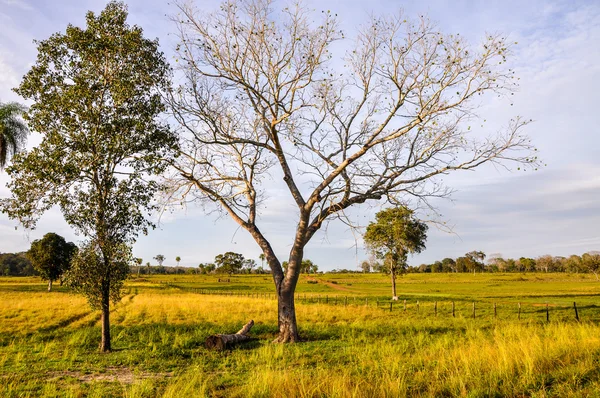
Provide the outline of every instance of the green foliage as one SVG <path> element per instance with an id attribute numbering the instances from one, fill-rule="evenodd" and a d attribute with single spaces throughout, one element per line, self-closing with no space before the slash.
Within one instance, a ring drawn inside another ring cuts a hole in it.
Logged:
<path id="1" fill-rule="evenodd" d="M 407 257 L 408 253 L 419 253 L 425 249 L 426 233 L 428 229 L 427 225 L 415 218 L 412 211 L 405 207 L 395 207 L 382 210 L 376 214 L 376 221 L 369 224 L 363 237 L 366 245 L 379 259 L 384 259 L 387 266 L 393 271 L 405 269 Z"/>
<path id="2" fill-rule="evenodd" d="M 129 272 L 129 265 L 133 260 L 129 246 L 123 243 L 110 247 L 102 247 L 95 241 L 83 243 L 73 259 L 71 268 L 65 274 L 66 284 L 85 297 L 93 309 L 102 309 L 103 299 L 108 299 L 116 304 L 121 299 L 121 290 Z"/>
<path id="3" fill-rule="evenodd" d="M 64 33 L 56 33 L 46 40 L 38 41 L 38 58 L 15 92 L 34 102 L 25 117 L 31 129 L 43 134 L 43 141 L 29 153 L 15 155 L 12 166 L 6 168 L 12 180 L 8 185 L 12 192 L 12 198 L 1 201 L 0 209 L 27 228 L 34 228 L 42 213 L 57 204 L 67 223 L 90 240 L 83 256 L 95 259 L 91 252 L 101 259 L 88 266 L 81 263 L 71 276 L 71 282 L 93 302 L 98 299 L 90 295 L 102 292 L 103 313 L 108 320 L 108 293 L 114 298 L 127 272 L 111 272 L 123 259 L 110 257 L 123 251 L 114 248 L 133 243 L 140 232 L 146 233 L 153 225 L 146 217 L 157 207 L 151 202 L 160 185 L 148 176 L 162 172 L 165 166 L 161 161 L 176 145 L 176 138 L 158 118 L 165 109 L 160 92 L 168 89 L 170 70 L 163 54 L 159 50 L 157 41 L 144 38 L 141 27 L 127 25 L 127 9 L 124 3 L 111 1 L 99 15 L 87 12 L 85 29 L 69 25 Z M 93 278 L 102 276 L 103 289 L 89 286 Z M 103 351 L 110 350 L 109 336 L 103 333 Z M 103 329 L 108 329 L 107 323 L 102 322 Z"/>
<path id="4" fill-rule="evenodd" d="M 14 155 L 24 147 L 29 131 L 25 123 L 19 117 L 26 111 L 26 107 L 14 102 L 9 103 L 0 103 L 0 170 L 3 170 L 10 156 Z"/>
<path id="5" fill-rule="evenodd" d="M 155 209 L 150 203 L 158 185 L 144 179 L 144 174 L 160 172 L 163 168 L 158 160 L 176 142 L 166 126 L 156 120 L 164 109 L 160 94 L 168 85 L 169 68 L 162 53 L 158 51 L 158 43 L 144 38 L 141 28 L 126 24 L 127 11 L 123 3 L 111 2 L 98 16 L 88 12 L 86 30 L 69 24 L 65 34 L 57 33 L 38 43 L 38 58 L 15 92 L 35 102 L 25 116 L 31 128 L 43 135 L 43 142 L 27 154 L 15 156 L 13 165 L 6 169 L 13 179 L 9 184 L 13 197 L 2 202 L 2 210 L 29 228 L 34 227 L 41 213 L 55 205 L 59 205 L 67 222 L 85 236 L 125 242 L 152 224 L 146 221 L 144 212 Z"/>
<path id="6" fill-rule="evenodd" d="M 30 261 L 27 257 L 25 253 L 0 253 L 0 275 L 5 276 L 32 276 L 37 274 Z"/>
<path id="7" fill-rule="evenodd" d="M 217 255 L 215 258 L 215 264 L 217 268 L 217 272 L 225 273 L 229 274 L 238 273 L 243 267 L 245 263 L 245 259 L 243 255 L 238 253 L 230 252 L 225 252 L 227 253 Z"/>
<path id="8" fill-rule="evenodd" d="M 160 254 L 158 254 L 152 259 L 156 260 L 159 266 L 163 266 L 162 265 L 166 258 L 164 255 Z"/>
<path id="9" fill-rule="evenodd" d="M 318 271 L 318 265 L 314 263 L 309 259 L 303 259 L 301 263 L 300 270 L 301 273 L 306 273 L 308 274 L 313 273 L 317 273 Z"/>
<path id="10" fill-rule="evenodd" d="M 33 266 L 43 279 L 52 282 L 59 279 L 70 267 L 72 257 L 77 251 L 77 247 L 74 243 L 68 242 L 60 235 L 53 233 L 46 233 L 43 238 L 32 242 L 31 247 L 27 253 L 27 256 L 30 260 Z"/>

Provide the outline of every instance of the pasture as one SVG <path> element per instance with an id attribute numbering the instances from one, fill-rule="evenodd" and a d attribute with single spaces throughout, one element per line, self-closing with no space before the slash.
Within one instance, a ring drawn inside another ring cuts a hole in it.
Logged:
<path id="1" fill-rule="evenodd" d="M 113 351 L 107 355 L 96 352 L 100 336 L 99 313 L 90 310 L 85 300 L 56 285 L 56 291 L 47 294 L 45 283 L 36 278 L 0 278 L 0 397 L 57 396 L 194 397 L 198 396 L 247 397 L 280 397 L 467 396 L 471 397 L 508 396 L 599 396 L 600 384 L 600 284 L 592 274 L 409 274 L 398 278 L 399 301 L 390 306 L 390 283 L 386 275 L 332 274 L 301 276 L 297 291 L 297 315 L 303 343 L 284 345 L 270 343 L 277 335 L 277 311 L 271 275 L 184 275 L 131 277 L 126 284 L 123 299 L 111 312 Z M 207 336 L 217 333 L 233 333 L 252 318 L 256 323 L 251 333 L 255 340 L 223 352 L 209 351 L 202 346 Z M 573 303 L 577 302 L 579 321 L 575 319 Z"/>

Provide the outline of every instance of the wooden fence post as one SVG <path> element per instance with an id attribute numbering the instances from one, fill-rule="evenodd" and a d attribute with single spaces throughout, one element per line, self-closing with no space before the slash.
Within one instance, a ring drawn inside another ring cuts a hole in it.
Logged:
<path id="1" fill-rule="evenodd" d="M 579 318 L 578 312 L 576 304 L 576 302 L 573 303 L 574 307 L 575 315 L 575 319 L 579 322 L 580 319 Z"/>
<path id="2" fill-rule="evenodd" d="M 547 302 L 546 305 L 546 321 L 549 322 L 549 307 Z"/>
<path id="3" fill-rule="evenodd" d="M 407 308 L 406 305 L 406 299 L 404 299 L 403 304 L 403 308 L 405 312 Z"/>
<path id="4" fill-rule="evenodd" d="M 452 301 L 452 317 L 455 317 L 455 303 L 456 302 Z"/>
<path id="5" fill-rule="evenodd" d="M 518 306 L 518 320 L 522 319 L 521 318 L 521 304 L 519 301 Z"/>
<path id="6" fill-rule="evenodd" d="M 393 302 L 390 302 L 390 312 L 392 312 L 392 308 Z"/>
<path id="7" fill-rule="evenodd" d="M 497 306 L 495 302 L 494 302 L 493 306 L 494 312 L 494 318 L 497 318 Z"/>
<path id="8" fill-rule="evenodd" d="M 436 318 L 437 316 L 437 301 L 435 301 L 434 306 L 434 311 Z"/>
<path id="9" fill-rule="evenodd" d="M 477 318 L 476 317 L 476 310 L 475 303 L 474 301 L 472 305 L 472 309 L 473 319 Z"/>
<path id="10" fill-rule="evenodd" d="M 419 302 L 417 299 L 416 306 L 416 312 L 419 313 Z"/>

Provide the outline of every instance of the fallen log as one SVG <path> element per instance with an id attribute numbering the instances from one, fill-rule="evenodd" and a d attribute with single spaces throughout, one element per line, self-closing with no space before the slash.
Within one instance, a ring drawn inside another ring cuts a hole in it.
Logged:
<path id="1" fill-rule="evenodd" d="M 247 341 L 251 339 L 248 334 L 250 330 L 254 325 L 254 321 L 250 320 L 241 330 L 234 334 L 219 334 L 210 336 L 206 339 L 205 344 L 206 349 L 223 350 L 236 344 L 242 342 Z"/>

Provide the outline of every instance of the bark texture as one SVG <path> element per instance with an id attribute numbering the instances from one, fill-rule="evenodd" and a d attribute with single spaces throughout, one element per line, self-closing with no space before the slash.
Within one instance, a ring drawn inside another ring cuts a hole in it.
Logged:
<path id="1" fill-rule="evenodd" d="M 293 291 L 289 292 L 283 292 L 278 297 L 278 315 L 279 335 L 275 342 L 284 343 L 299 342 L 300 340 L 297 326 Z"/>
<path id="2" fill-rule="evenodd" d="M 209 349 L 219 350 L 223 350 L 232 346 L 238 343 L 250 340 L 250 336 L 248 334 L 253 326 L 255 321 L 251 320 L 240 330 L 234 334 L 223 334 L 213 335 L 208 337 L 205 342 L 205 347 Z"/>
<path id="3" fill-rule="evenodd" d="M 101 333 L 102 335 L 100 344 L 99 349 L 102 352 L 110 352 L 112 348 L 111 347 L 110 324 L 110 301 L 108 293 L 102 296 L 102 300 L 101 311 L 102 309 L 101 321 L 102 329 Z"/>

